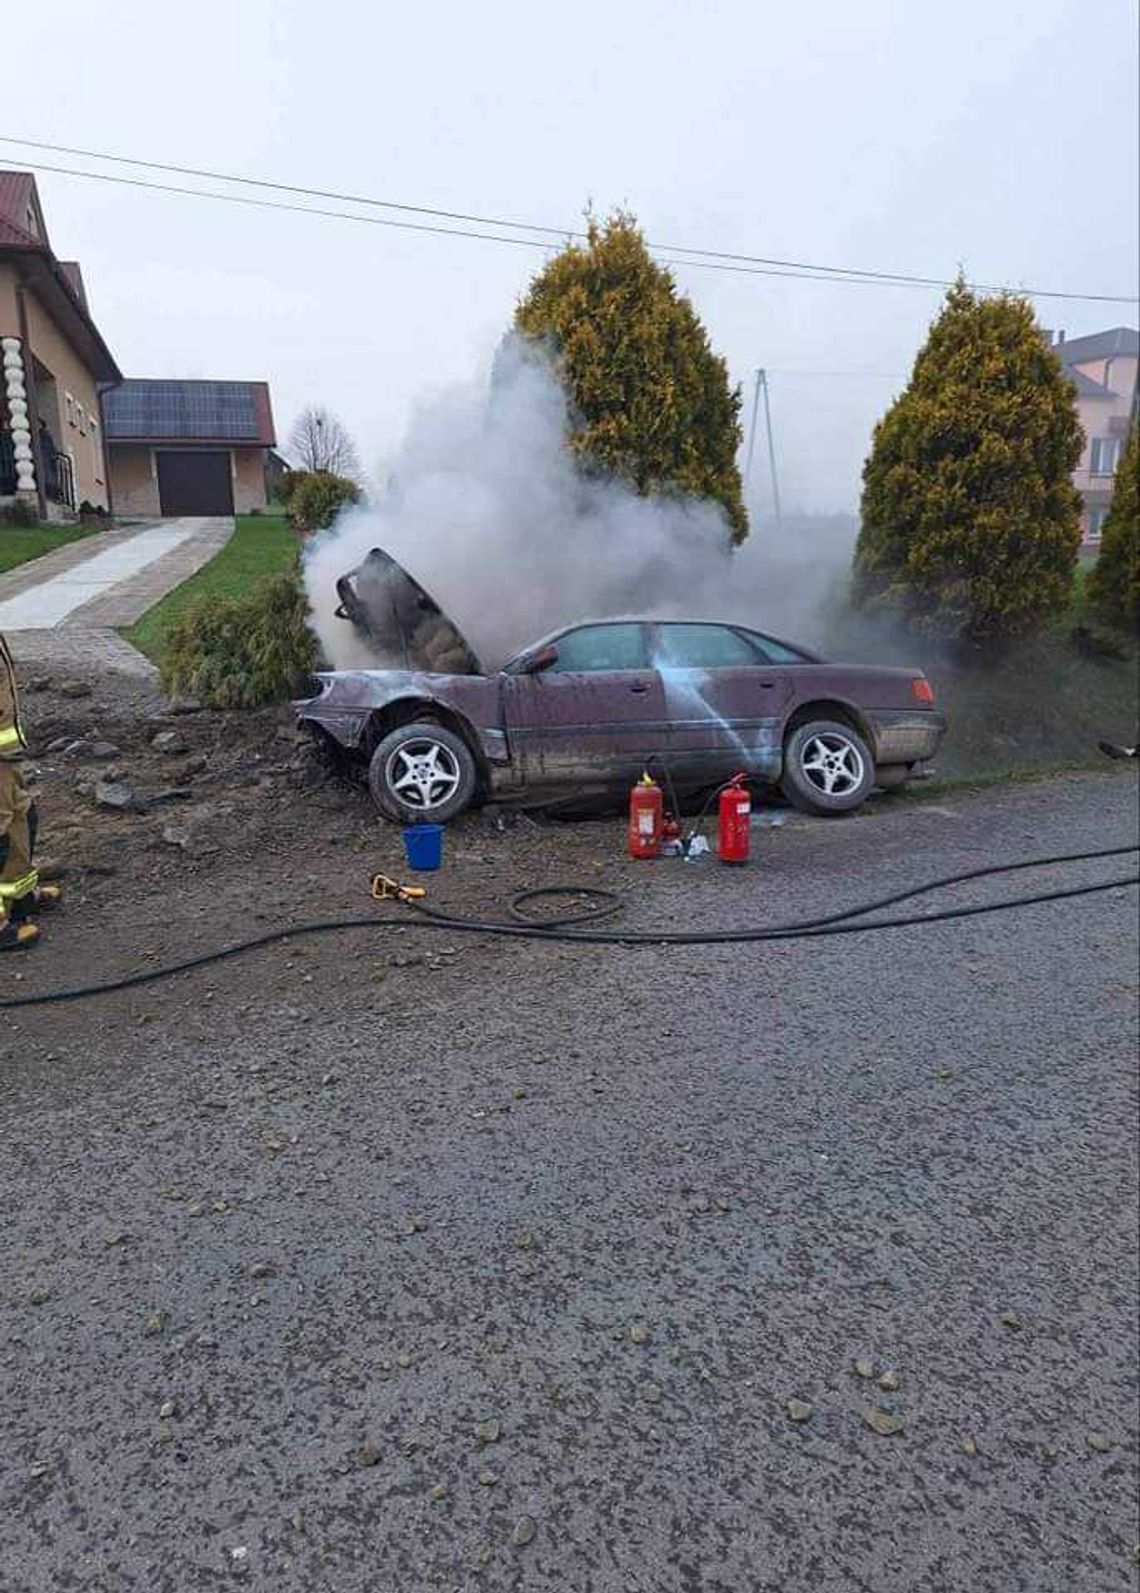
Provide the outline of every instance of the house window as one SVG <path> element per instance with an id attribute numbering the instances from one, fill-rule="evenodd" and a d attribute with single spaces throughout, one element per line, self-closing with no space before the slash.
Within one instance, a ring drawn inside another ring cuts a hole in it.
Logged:
<path id="1" fill-rule="evenodd" d="M 89 423 L 92 452 L 94 480 L 99 484 L 103 484 L 102 461 L 98 423 L 93 417 Z"/>
<path id="2" fill-rule="evenodd" d="M 74 397 L 69 393 L 65 393 L 65 406 L 67 423 L 73 427 L 76 425 L 76 407 Z"/>
<path id="3" fill-rule="evenodd" d="M 1088 517 L 1088 541 L 1099 541 L 1102 536 L 1103 523 L 1108 513 L 1108 506 L 1090 506 Z"/>
<path id="4" fill-rule="evenodd" d="M 1094 474 L 1112 475 L 1116 470 L 1120 448 L 1120 439 L 1113 437 L 1093 438 L 1091 445 L 1090 471 Z"/>
<path id="5" fill-rule="evenodd" d="M 83 406 L 77 402 L 76 409 L 78 429 L 81 435 L 85 435 L 87 430 L 86 423 L 86 415 Z"/>

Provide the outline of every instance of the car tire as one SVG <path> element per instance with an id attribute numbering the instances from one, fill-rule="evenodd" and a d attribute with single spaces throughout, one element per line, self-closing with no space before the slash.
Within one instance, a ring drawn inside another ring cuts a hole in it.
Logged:
<path id="1" fill-rule="evenodd" d="M 848 725 L 836 721 L 814 720 L 800 725 L 791 732 L 785 743 L 781 789 L 790 802 L 801 811 L 821 816 L 837 816 L 854 811 L 864 803 L 876 780 L 873 758 L 864 738 Z"/>
<path id="2" fill-rule="evenodd" d="M 371 758 L 368 777 L 369 789 L 379 810 L 389 820 L 404 825 L 419 823 L 448 823 L 470 805 L 478 790 L 478 771 L 475 758 L 464 738 L 437 722 L 421 721 L 399 727 L 380 740 Z"/>

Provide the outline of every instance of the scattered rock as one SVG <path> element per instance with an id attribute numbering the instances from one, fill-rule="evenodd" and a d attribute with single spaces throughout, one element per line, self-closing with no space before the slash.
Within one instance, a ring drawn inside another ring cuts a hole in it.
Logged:
<path id="1" fill-rule="evenodd" d="M 365 1443 L 355 1454 L 355 1465 L 361 1469 L 371 1468 L 377 1465 L 381 1457 L 378 1449 L 371 1444 Z"/>
<path id="2" fill-rule="evenodd" d="M 162 841 L 166 844 L 184 849 L 189 845 L 190 837 L 190 830 L 184 825 L 167 824 L 163 826 L 161 834 Z"/>
<path id="3" fill-rule="evenodd" d="M 501 1435 L 501 1425 L 497 1419 L 491 1418 L 478 1422 L 475 1430 L 477 1439 L 483 1444 L 491 1444 L 497 1442 Z"/>
<path id="4" fill-rule="evenodd" d="M 629 1337 L 631 1342 L 636 1345 L 646 1345 L 650 1339 L 650 1331 L 647 1325 L 638 1322 L 631 1325 L 629 1329 Z"/>
<path id="5" fill-rule="evenodd" d="M 862 1413 L 863 1420 L 873 1431 L 882 1436 L 892 1436 L 902 1431 L 905 1425 L 904 1417 L 874 1408 L 865 1408 Z"/>
<path id="6" fill-rule="evenodd" d="M 515 1242 L 518 1249 L 528 1250 L 534 1248 L 534 1235 L 528 1230 L 523 1230 L 517 1237 Z"/>
<path id="7" fill-rule="evenodd" d="M 188 696 L 180 696 L 169 700 L 167 711 L 172 715 L 188 715 L 202 712 L 202 704 L 198 699 Z"/>
<path id="8" fill-rule="evenodd" d="M 900 1390 L 902 1383 L 901 1372 L 892 1369 L 883 1372 L 878 1379 L 878 1387 L 887 1392 L 894 1392 Z"/>
<path id="9" fill-rule="evenodd" d="M 407 1369 L 411 1367 L 413 1363 L 411 1355 L 405 1352 L 403 1352 L 396 1357 L 396 1365 L 403 1369 Z"/>
<path id="10" fill-rule="evenodd" d="M 255 1279 L 260 1279 L 273 1276 L 275 1269 L 271 1263 L 262 1261 L 253 1263 L 250 1268 L 250 1275 Z"/>
<path id="11" fill-rule="evenodd" d="M 646 1403 L 653 1404 L 659 1403 L 663 1397 L 661 1388 L 653 1382 L 645 1382 L 640 1385 L 640 1396 Z"/>
<path id="12" fill-rule="evenodd" d="M 173 1399 L 168 1399 L 160 1406 L 158 1414 L 160 1419 L 167 1420 L 175 1418 L 178 1414 L 178 1409 L 177 1402 Z"/>
<path id="13" fill-rule="evenodd" d="M 998 1319 L 1001 1325 L 1012 1331 L 1019 1331 L 1023 1326 L 1023 1322 L 1017 1313 L 1010 1310 L 1001 1312 Z"/>
<path id="14" fill-rule="evenodd" d="M 1111 1441 L 1101 1433 L 1092 1433 L 1087 1436 L 1087 1443 L 1089 1448 L 1096 1453 L 1106 1453 L 1112 1448 Z"/>
<path id="15" fill-rule="evenodd" d="M 514 1099 L 520 1101 L 526 1099 L 527 1093 L 526 1089 L 520 1086 L 514 1088 L 512 1091 L 512 1095 Z"/>
<path id="16" fill-rule="evenodd" d="M 489 1469 L 483 1469 L 478 1474 L 477 1480 L 480 1485 L 487 1487 L 495 1485 L 498 1481 L 498 1475 L 493 1471 Z"/>
<path id="17" fill-rule="evenodd" d="M 975 1439 L 968 1435 L 962 1442 L 962 1450 L 968 1457 L 973 1458 L 977 1456 L 978 1452 L 978 1446 Z"/>
<path id="18" fill-rule="evenodd" d="M 446 1486 L 442 1484 L 436 1484 L 430 1491 L 430 1498 L 434 1501 L 438 1502 L 446 1499 L 448 1491 Z"/>
<path id="19" fill-rule="evenodd" d="M 174 756 L 181 755 L 187 751 L 187 745 L 177 731 L 173 730 L 160 731 L 152 737 L 150 744 L 154 750 Z"/>
<path id="20" fill-rule="evenodd" d="M 864 1379 L 871 1379 L 874 1375 L 874 1366 L 872 1360 L 865 1358 L 860 1358 L 854 1361 L 854 1369 L 857 1375 Z"/>
<path id="21" fill-rule="evenodd" d="M 209 760 L 205 754 L 200 753 L 189 757 L 178 772 L 186 779 L 202 773 L 208 768 Z"/>
<path id="22" fill-rule="evenodd" d="M 786 1409 L 789 1419 L 794 1422 L 805 1422 L 810 1418 L 813 1412 L 813 1408 L 811 1404 L 797 1398 L 792 1398 L 787 1401 Z"/>
<path id="23" fill-rule="evenodd" d="M 132 809 L 136 803 L 134 793 L 128 785 L 100 780 L 95 783 L 93 795 L 96 805 L 113 810 L 124 811 Z"/>
<path id="24" fill-rule="evenodd" d="M 123 1245 L 126 1241 L 127 1235 L 119 1230 L 106 1235 L 104 1242 L 107 1248 L 114 1248 Z"/>
<path id="25" fill-rule="evenodd" d="M 192 796 L 192 792 L 187 786 L 163 788 L 143 798 L 138 799 L 137 805 L 146 811 L 156 806 L 172 802 L 185 800 Z"/>
<path id="26" fill-rule="evenodd" d="M 61 749 L 65 756 L 82 757 L 89 755 L 92 746 L 85 738 L 67 740 Z"/>
<path id="27" fill-rule="evenodd" d="M 166 1313 L 158 1310 L 147 1317 L 143 1330 L 145 1336 L 156 1336 L 162 1334 L 166 1325 Z"/>
<path id="28" fill-rule="evenodd" d="M 517 1521 L 512 1534 L 512 1542 L 515 1547 L 524 1547 L 533 1541 L 536 1534 L 537 1528 L 535 1521 L 529 1516 L 523 1516 Z"/>
<path id="29" fill-rule="evenodd" d="M 70 744 L 71 738 L 67 736 L 62 736 L 54 739 L 45 748 L 46 753 L 51 754 L 57 754 L 65 751 Z"/>
<path id="30" fill-rule="evenodd" d="M 92 694 L 92 688 L 89 683 L 74 679 L 67 679 L 59 683 L 55 688 L 58 694 L 70 699 L 76 699 L 88 697 Z"/>
<path id="31" fill-rule="evenodd" d="M 110 761 L 121 756 L 121 749 L 115 744 L 105 741 L 96 741 L 87 747 L 87 756 L 98 761 Z"/>

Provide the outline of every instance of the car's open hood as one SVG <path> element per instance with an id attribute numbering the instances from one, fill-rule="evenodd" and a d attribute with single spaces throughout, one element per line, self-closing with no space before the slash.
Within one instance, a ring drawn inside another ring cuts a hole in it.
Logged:
<path id="1" fill-rule="evenodd" d="M 482 665 L 459 630 L 427 592 L 389 554 L 378 548 L 371 550 L 363 562 L 338 580 L 339 616 L 349 621 L 377 654 L 381 665 L 444 674 L 483 674 Z"/>

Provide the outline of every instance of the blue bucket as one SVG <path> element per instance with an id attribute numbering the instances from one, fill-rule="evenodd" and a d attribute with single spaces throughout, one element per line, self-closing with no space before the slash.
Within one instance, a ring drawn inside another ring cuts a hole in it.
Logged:
<path id="1" fill-rule="evenodd" d="M 407 862 L 410 868 L 419 871 L 437 871 L 442 864 L 444 827 L 440 824 L 424 823 L 405 827 L 402 832 Z"/>

